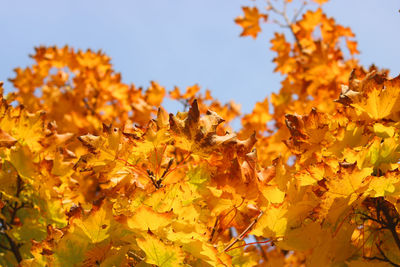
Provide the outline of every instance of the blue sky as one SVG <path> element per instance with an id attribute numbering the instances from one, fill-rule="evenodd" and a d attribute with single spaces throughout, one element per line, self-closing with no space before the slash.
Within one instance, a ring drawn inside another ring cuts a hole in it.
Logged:
<path id="1" fill-rule="evenodd" d="M 204 89 L 210 89 L 213 95 L 223 102 L 233 100 L 241 104 L 243 112 L 250 112 L 255 102 L 260 101 L 272 92 L 279 90 L 280 75 L 273 73 L 274 66 L 271 61 L 274 55 L 269 49 L 269 40 L 276 29 L 270 25 L 265 25 L 263 34 L 256 40 L 249 38 L 239 38 L 241 28 L 233 23 L 233 19 L 242 13 L 241 6 L 253 4 L 251 0 L 119 0 L 112 1 L 100 0 L 72 0 L 66 1 L 34 0 L 2 0 L 0 4 L 1 15 L 0 20 L 0 80 L 5 81 L 14 75 L 12 69 L 18 66 L 24 67 L 32 63 L 27 54 L 33 53 L 33 47 L 40 45 L 67 45 L 82 49 L 101 49 L 110 56 L 116 70 L 122 73 L 123 81 L 147 88 L 151 80 L 155 80 L 171 91 L 175 85 L 183 88 L 197 83 Z M 324 11 L 343 25 L 351 27 L 356 34 L 359 45 L 361 63 L 367 66 L 374 63 L 380 67 L 390 68 L 392 77 L 398 75 L 400 71 L 399 45 L 400 41 L 400 0 L 334 0 L 325 5 Z M 181 106 L 167 103 L 168 111 L 175 111 Z M 10 83 L 5 83 L 6 90 L 12 89 Z"/>

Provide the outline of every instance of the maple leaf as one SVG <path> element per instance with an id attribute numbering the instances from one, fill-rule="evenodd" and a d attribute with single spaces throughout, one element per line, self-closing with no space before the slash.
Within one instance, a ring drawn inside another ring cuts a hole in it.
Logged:
<path id="1" fill-rule="evenodd" d="M 110 209 L 103 205 L 98 209 L 93 209 L 87 217 L 82 219 L 74 220 L 74 224 L 78 227 L 82 229 L 86 236 L 90 239 L 92 243 L 98 243 L 110 237 L 111 220 L 111 216 Z"/>
<path id="2" fill-rule="evenodd" d="M 173 245 L 168 245 L 163 243 L 162 241 L 150 234 L 143 239 L 138 239 L 137 242 L 140 248 L 146 253 L 146 257 L 145 261 L 150 264 L 155 264 L 161 267 L 171 267 L 176 266 L 182 263 L 184 258 L 182 250 L 178 248 Z"/>
<path id="3" fill-rule="evenodd" d="M 284 74 L 288 73 L 292 71 L 296 68 L 296 63 L 295 59 L 290 56 L 291 47 L 290 43 L 287 42 L 285 37 L 283 34 L 275 33 L 275 37 L 270 41 L 272 45 L 271 50 L 276 52 L 278 55 L 273 59 L 274 63 L 275 61 L 276 67 L 274 71 L 278 71 Z"/>
<path id="4" fill-rule="evenodd" d="M 357 42 L 355 41 L 350 40 L 346 40 L 346 44 L 351 54 L 358 54 L 360 53 L 357 48 Z"/>
<path id="5" fill-rule="evenodd" d="M 263 102 L 257 102 L 251 114 L 249 114 L 245 115 L 242 119 L 242 123 L 243 127 L 250 129 L 252 130 L 250 131 L 264 131 L 268 128 L 266 127 L 268 120 L 269 122 L 272 118 L 272 117 L 269 112 L 269 103 L 267 98 L 265 98 Z"/>
<path id="6" fill-rule="evenodd" d="M 398 116 L 400 103 L 400 99 L 398 89 L 400 85 L 400 77 L 389 80 L 383 75 L 373 72 L 368 73 L 361 81 L 356 79 L 354 70 L 349 79 L 350 87 L 343 87 L 342 92 L 339 98 L 338 102 L 348 106 L 349 105 L 355 108 L 359 113 L 364 113 L 369 117 L 374 120 Z"/>
<path id="7" fill-rule="evenodd" d="M 327 0 L 312 0 L 315 2 L 321 5 L 329 1 Z"/>
<path id="8" fill-rule="evenodd" d="M 165 227 L 171 223 L 171 219 L 172 215 L 171 213 L 159 213 L 155 212 L 151 207 L 142 206 L 137 209 L 132 217 L 128 219 L 127 223 L 130 228 L 137 229 L 145 231 L 149 230 L 154 231 L 160 228 Z"/>
<path id="9" fill-rule="evenodd" d="M 295 152 L 297 153 L 301 153 L 300 151 L 318 149 L 312 145 L 322 145 L 327 143 L 328 138 L 329 134 L 329 127 L 328 123 L 327 118 L 325 114 L 318 112 L 314 107 L 307 116 L 303 116 L 287 114 L 285 115 L 286 119 L 286 125 L 292 137 L 290 141 L 293 141 L 294 146 L 301 150 Z M 290 146 L 290 142 L 285 143 Z"/>
<path id="10" fill-rule="evenodd" d="M 195 99 L 187 113 L 179 113 L 175 116 L 170 113 L 170 125 L 171 129 L 175 135 L 175 141 L 177 146 L 185 150 L 206 155 L 216 147 L 219 145 L 236 143 L 237 139 L 235 134 L 226 134 L 222 136 L 217 135 L 216 131 L 218 125 L 224 121 L 223 119 L 214 112 L 208 111 L 206 115 L 200 118 L 200 111 L 199 111 L 197 102 Z"/>
<path id="11" fill-rule="evenodd" d="M 324 178 L 324 176 L 325 170 L 323 165 L 321 164 L 317 164 L 315 165 L 311 165 L 307 168 L 298 172 L 294 175 L 297 177 L 295 178 L 300 180 L 300 186 L 304 186 L 316 184 Z"/>
<path id="12" fill-rule="evenodd" d="M 195 84 L 195 85 L 187 87 L 186 90 L 185 94 L 181 97 L 188 99 L 191 99 L 195 97 L 196 93 L 199 92 L 200 88 L 199 85 Z"/>
<path id="13" fill-rule="evenodd" d="M 383 197 L 385 196 L 397 194 L 398 190 L 399 190 L 400 182 L 397 172 L 388 172 L 390 173 L 386 173 L 385 177 L 373 177 L 370 182 L 368 186 L 368 190 L 367 191 L 371 197 Z"/>
<path id="14" fill-rule="evenodd" d="M 0 129 L 0 147 L 5 147 L 9 148 L 17 143 L 17 139 L 14 138 L 7 133 Z"/>
<path id="15" fill-rule="evenodd" d="M 151 85 L 146 92 L 145 99 L 146 102 L 151 105 L 156 107 L 160 106 L 163 100 L 165 93 L 165 88 L 162 87 L 157 83 L 153 81 L 152 80 Z"/>
<path id="16" fill-rule="evenodd" d="M 259 25 L 259 20 L 262 19 L 266 21 L 268 17 L 266 14 L 259 13 L 258 9 L 255 7 L 249 8 L 251 7 L 242 7 L 242 9 L 244 13 L 244 17 L 239 17 L 235 19 L 235 22 L 243 28 L 243 30 L 241 34 L 241 36 L 251 36 L 255 39 L 260 31 L 261 31 L 261 29 Z"/>
<path id="17" fill-rule="evenodd" d="M 109 244 L 101 246 L 97 246 L 91 249 L 86 252 L 86 258 L 83 262 L 83 265 L 81 266 L 92 266 L 96 264 L 102 263 L 106 258 L 111 248 L 111 243 L 109 243 Z"/>
<path id="18" fill-rule="evenodd" d="M 283 236 L 285 232 L 287 227 L 288 220 L 286 215 L 288 211 L 283 207 L 275 208 L 277 207 L 270 206 L 267 211 L 265 215 L 261 216 L 255 227 L 250 233 L 257 236 L 272 237 L 278 237 Z"/>

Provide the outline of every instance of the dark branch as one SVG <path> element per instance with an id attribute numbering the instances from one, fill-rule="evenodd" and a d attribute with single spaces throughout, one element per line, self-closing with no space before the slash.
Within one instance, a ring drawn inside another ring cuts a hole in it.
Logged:
<path id="1" fill-rule="evenodd" d="M 22 257 L 20 253 L 19 248 L 20 246 L 16 243 L 14 241 L 10 236 L 5 233 L 3 233 L 6 238 L 8 241 L 10 245 L 12 251 L 18 263 L 20 263 L 22 261 Z"/>

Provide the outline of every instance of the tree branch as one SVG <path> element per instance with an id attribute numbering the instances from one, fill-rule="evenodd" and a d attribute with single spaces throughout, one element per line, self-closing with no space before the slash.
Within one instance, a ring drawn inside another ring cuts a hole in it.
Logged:
<path id="1" fill-rule="evenodd" d="M 19 252 L 20 245 L 15 242 L 7 233 L 3 232 L 0 234 L 3 234 L 7 240 L 10 246 L 10 248 L 6 248 L 5 246 L 2 246 L 3 249 L 8 249 L 6 250 L 12 251 L 18 263 L 22 262 L 22 257 L 20 251 Z M 1 220 L 2 229 L 5 231 L 7 228 L 11 228 L 13 224 L 17 214 L 18 210 L 26 206 L 24 202 L 20 205 L 19 206 L 17 202 L 13 205 L 9 205 L 11 206 L 10 216 L 10 220 L 8 223 L 3 220 Z M 23 182 L 20 176 L 18 174 L 17 179 L 17 187 L 15 195 L 18 199 L 23 188 Z"/>
<path id="2" fill-rule="evenodd" d="M 389 263 L 394 266 L 399 267 L 400 267 L 400 265 L 397 264 L 393 262 L 388 258 L 387 257 L 384 253 L 382 249 L 381 250 L 380 245 L 376 244 L 376 246 L 382 256 L 384 260 L 385 261 Z"/>
<path id="3" fill-rule="evenodd" d="M 10 249 L 8 250 L 12 251 L 18 263 L 20 263 L 22 261 L 22 257 L 20 253 L 19 248 L 20 246 L 16 243 L 14 241 L 8 234 L 4 233 L 2 233 L 6 238 L 8 241 L 10 245 Z"/>
<path id="4" fill-rule="evenodd" d="M 285 26 L 283 23 L 278 22 L 277 24 L 281 27 L 285 27 L 289 28 L 295 40 L 295 41 L 301 52 L 303 52 L 303 49 L 299 39 L 298 38 L 294 31 L 292 26 L 297 18 L 297 17 L 301 12 L 301 11 L 304 7 L 302 6 L 300 10 L 295 14 L 295 16 L 292 21 L 289 18 L 286 12 L 287 4 L 287 2 L 284 3 L 284 7 L 283 11 L 278 10 L 272 3 L 271 0 L 267 0 L 268 6 L 271 11 L 281 16 L 284 20 L 286 24 Z"/>
<path id="5" fill-rule="evenodd" d="M 400 265 L 397 264 L 390 260 L 384 253 L 380 246 L 381 245 L 375 244 L 382 257 L 382 258 L 377 256 L 371 257 L 365 257 L 365 256 L 362 258 L 369 260 L 377 260 L 385 262 L 387 262 L 393 266 L 398 267 L 400 267 Z"/>
<path id="6" fill-rule="evenodd" d="M 381 207 L 381 211 L 382 211 L 385 217 L 386 221 L 386 225 L 389 230 L 391 233 L 399 250 L 400 250 L 400 240 L 399 235 L 398 235 L 396 230 L 397 224 L 398 223 L 397 220 L 395 222 L 395 218 L 393 218 L 390 214 L 390 212 L 387 204 L 382 201 L 386 201 L 384 200 L 380 200 L 379 203 Z"/>
<path id="7" fill-rule="evenodd" d="M 5 246 L 1 244 L 0 243 L 0 247 L 1 249 L 10 251 L 12 249 L 10 248 Z"/>
<path id="8" fill-rule="evenodd" d="M 234 245 L 239 241 L 241 241 L 247 234 L 260 218 L 263 214 L 263 212 L 262 210 L 255 220 L 252 221 L 247 228 L 226 247 L 225 247 L 224 251 L 226 252 Z"/>

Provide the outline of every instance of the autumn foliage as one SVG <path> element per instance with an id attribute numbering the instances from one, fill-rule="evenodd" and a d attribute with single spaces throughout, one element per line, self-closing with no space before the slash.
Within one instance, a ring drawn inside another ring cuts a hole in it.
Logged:
<path id="1" fill-rule="evenodd" d="M 145 89 L 123 83 L 120 74 L 114 71 L 109 58 L 101 52 L 77 51 L 69 47 L 38 47 L 32 57 L 34 64 L 24 69 L 17 68 L 11 81 L 16 90 L 4 96 L 1 85 L 0 128 L 0 266 L 9 266 L 205 266 L 400 266 L 400 78 L 390 78 L 387 71 L 373 66 L 365 70 L 354 57 L 358 52 L 353 32 L 323 13 L 321 0 L 305 3 L 306 9 L 293 10 L 291 1 L 273 2 L 267 0 L 265 6 L 247 6 L 235 21 L 243 30 L 241 35 L 256 38 L 261 31 L 261 23 L 274 23 L 284 28 L 271 41 L 276 71 L 282 74 L 281 88 L 255 105 L 252 113 L 241 115 L 237 103 L 222 104 L 196 85 L 183 89 L 175 88 L 168 93 L 169 97 L 181 103 L 184 111 L 169 115 L 161 105 L 167 95 L 166 89 L 154 81 Z M 235 134 L 228 123 L 239 117 L 242 125 Z"/>

